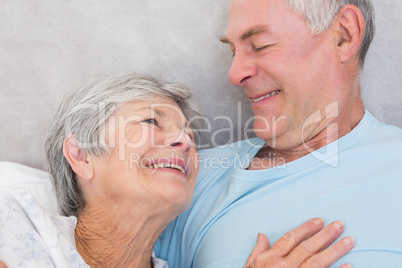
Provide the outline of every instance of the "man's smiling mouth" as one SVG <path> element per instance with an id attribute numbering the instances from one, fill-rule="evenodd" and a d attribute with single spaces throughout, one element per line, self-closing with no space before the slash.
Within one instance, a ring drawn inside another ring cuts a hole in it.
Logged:
<path id="1" fill-rule="evenodd" d="M 281 90 L 277 90 L 275 91 L 274 91 L 268 94 L 261 97 L 255 99 L 251 99 L 252 102 L 254 103 L 264 99 L 275 95 L 279 93 L 280 91 Z"/>

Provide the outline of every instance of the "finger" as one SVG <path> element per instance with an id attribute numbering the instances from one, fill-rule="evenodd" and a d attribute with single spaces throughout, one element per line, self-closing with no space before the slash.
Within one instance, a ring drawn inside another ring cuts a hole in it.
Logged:
<path id="1" fill-rule="evenodd" d="M 339 267 L 340 268 L 352 268 L 352 265 L 350 264 L 344 264 Z"/>
<path id="2" fill-rule="evenodd" d="M 278 239 L 271 248 L 270 253 L 276 256 L 285 256 L 289 254 L 300 242 L 305 240 L 309 238 L 321 230 L 323 226 L 323 218 L 314 218 L 304 223 L 300 226 L 288 232 Z"/>
<path id="3" fill-rule="evenodd" d="M 270 248 L 270 244 L 268 239 L 267 236 L 261 233 L 258 233 L 256 246 L 255 246 L 250 255 L 244 267 L 251 267 L 255 257 L 266 251 Z"/>
<path id="4" fill-rule="evenodd" d="M 301 267 L 306 268 L 318 268 L 327 267 L 332 264 L 345 254 L 352 249 L 354 243 L 352 237 L 346 237 L 335 243 L 326 249 L 314 255 L 305 262 Z"/>
<path id="5" fill-rule="evenodd" d="M 6 264 L 1 261 L 0 262 L 0 268 L 8 268 Z"/>
<path id="6" fill-rule="evenodd" d="M 294 264 L 297 266 L 299 265 L 316 253 L 322 250 L 327 247 L 341 235 L 344 229 L 342 221 L 336 221 L 326 226 L 320 231 L 316 234 L 310 238 L 302 242 L 286 257 L 290 263 Z"/>

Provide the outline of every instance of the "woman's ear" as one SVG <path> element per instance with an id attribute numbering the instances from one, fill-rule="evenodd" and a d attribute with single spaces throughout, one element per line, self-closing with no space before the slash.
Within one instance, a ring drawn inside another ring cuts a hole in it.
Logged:
<path id="1" fill-rule="evenodd" d="M 358 54 L 360 46 L 362 42 L 363 37 L 365 28 L 365 23 L 364 18 L 359 8 L 353 5 L 346 5 L 342 7 L 338 13 L 335 26 L 337 35 L 336 40 L 337 51 L 339 58 L 342 63 L 346 62 L 355 57 L 358 58 Z"/>
<path id="2" fill-rule="evenodd" d="M 77 175 L 81 179 L 88 180 L 92 180 L 94 176 L 94 165 L 92 157 L 78 146 L 78 143 L 73 134 L 69 134 L 64 140 L 63 145 L 63 154 L 73 170 Z"/>

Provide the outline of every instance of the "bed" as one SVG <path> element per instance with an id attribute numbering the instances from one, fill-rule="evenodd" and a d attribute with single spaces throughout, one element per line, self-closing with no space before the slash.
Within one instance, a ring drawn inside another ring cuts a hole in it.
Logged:
<path id="1" fill-rule="evenodd" d="M 212 147 L 250 137 L 251 125 L 246 123 L 252 115 L 248 103 L 240 88 L 230 85 L 227 76 L 231 60 L 230 48 L 218 41 L 225 30 L 228 0 L 148 1 L 133 1 L 123 0 L 116 3 L 102 0 L 97 1 L 2 1 L 0 5 L 0 75 L 0 124 L 2 128 L 0 134 L 0 186 L 5 187 L 29 187 L 38 198 L 38 202 L 51 211 L 56 211 L 56 204 L 45 169 L 43 143 L 49 120 L 65 94 L 88 80 L 101 75 L 131 71 L 142 71 L 161 76 L 165 79 L 182 81 L 192 88 L 195 100 L 200 104 L 210 123 L 210 130 L 203 133 L 199 148 Z M 402 40 L 402 2 L 395 0 L 384 1 L 374 0 L 377 16 L 377 33 L 367 58 L 362 82 L 364 103 L 367 109 L 380 120 L 402 127 L 402 115 L 400 103 L 402 103 L 402 51 L 400 47 Z"/>

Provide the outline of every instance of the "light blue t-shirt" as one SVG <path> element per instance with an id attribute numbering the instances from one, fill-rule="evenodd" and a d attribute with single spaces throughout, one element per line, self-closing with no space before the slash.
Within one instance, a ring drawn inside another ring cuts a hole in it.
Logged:
<path id="1" fill-rule="evenodd" d="M 167 259 L 171 267 L 191 267 L 200 268 L 211 267 L 227 268 L 243 267 L 251 251 L 255 245 L 258 232 L 266 234 L 272 245 L 280 236 L 311 218 L 321 217 L 328 223 L 337 220 L 342 220 L 346 226 L 342 237 L 353 235 L 355 242 L 353 250 L 331 267 L 336 267 L 347 262 L 356 268 L 381 267 L 402 267 L 402 130 L 379 122 L 366 111 L 362 120 L 352 131 L 338 140 L 319 150 L 294 161 L 269 169 L 254 171 L 244 170 L 265 142 L 256 138 L 229 145 L 223 148 L 209 149 L 200 152 L 200 170 L 191 207 L 183 213 L 167 227 L 155 245 L 156 254 L 162 258 Z"/>

